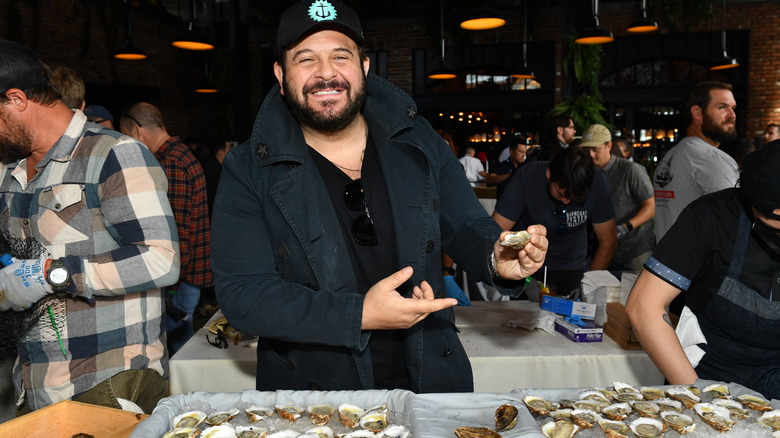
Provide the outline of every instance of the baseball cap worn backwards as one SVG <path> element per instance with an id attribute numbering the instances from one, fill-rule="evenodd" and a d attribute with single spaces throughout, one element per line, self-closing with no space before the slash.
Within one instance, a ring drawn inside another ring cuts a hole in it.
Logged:
<path id="1" fill-rule="evenodd" d="M 780 170 L 780 139 L 766 144 L 760 149 L 746 156 L 742 161 L 743 170 L 740 177 L 740 183 L 741 189 L 752 206 L 763 215 L 770 219 L 780 220 L 780 215 L 774 214 L 774 210 L 780 208 Z"/>
<path id="2" fill-rule="evenodd" d="M 43 70 L 43 66 L 37 53 L 30 49 L 20 44 L 6 40 L 0 40 L 0 93 L 4 93 L 12 88 L 16 88 L 24 90 L 47 83 Z"/>
<path id="3" fill-rule="evenodd" d="M 589 127 L 583 132 L 580 147 L 597 147 L 612 140 L 612 137 L 609 129 L 602 125 L 598 124 L 594 124 Z"/>
<path id="4" fill-rule="evenodd" d="M 296 3 L 284 11 L 280 19 L 277 36 L 277 45 L 278 53 L 292 45 L 308 34 L 322 30 L 334 30 L 345 34 L 361 46 L 364 41 L 363 30 L 358 17 L 354 11 L 339 1 L 335 0 L 304 0 Z"/>

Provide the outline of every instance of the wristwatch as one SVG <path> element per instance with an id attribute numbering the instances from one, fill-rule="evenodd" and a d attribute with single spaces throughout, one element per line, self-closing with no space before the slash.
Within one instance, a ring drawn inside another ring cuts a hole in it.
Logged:
<path id="1" fill-rule="evenodd" d="M 46 272 L 46 280 L 51 286 L 54 292 L 64 292 L 66 289 L 70 281 L 70 275 L 63 261 L 59 259 L 52 259 Z"/>

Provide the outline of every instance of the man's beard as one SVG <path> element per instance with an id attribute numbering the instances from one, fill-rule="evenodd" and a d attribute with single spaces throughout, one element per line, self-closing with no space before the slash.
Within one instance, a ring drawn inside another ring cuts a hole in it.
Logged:
<path id="1" fill-rule="evenodd" d="M 366 100 L 365 77 L 361 76 L 360 81 L 354 89 L 345 81 L 332 80 L 328 81 L 320 81 L 314 84 L 306 86 L 298 93 L 293 90 L 286 79 L 283 82 L 284 95 L 288 107 L 296 119 L 303 125 L 322 132 L 337 132 L 347 127 L 359 114 Z M 340 112 L 336 112 L 333 107 L 337 102 L 333 100 L 327 100 L 319 104 L 324 111 L 318 111 L 309 104 L 306 97 L 314 90 L 340 88 L 345 91 L 348 99 L 346 105 Z"/>
<path id="2" fill-rule="evenodd" d="M 706 112 L 703 112 L 702 133 L 708 138 L 721 144 L 727 143 L 733 141 L 737 135 L 735 126 L 732 126 L 732 131 L 726 131 L 726 128 L 714 122 L 712 118 L 710 118 Z M 734 123 L 734 119 L 729 119 L 728 122 Z"/>
<path id="3" fill-rule="evenodd" d="M 0 112 L 0 119 L 2 119 L 5 126 L 5 132 L 0 132 L 0 162 L 7 164 L 12 163 L 30 155 L 32 148 L 32 137 L 24 125 L 19 122 L 16 122 L 10 119 L 5 112 Z"/>

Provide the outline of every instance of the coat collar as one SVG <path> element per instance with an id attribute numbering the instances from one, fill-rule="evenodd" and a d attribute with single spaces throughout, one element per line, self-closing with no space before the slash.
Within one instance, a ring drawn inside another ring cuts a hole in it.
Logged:
<path id="1" fill-rule="evenodd" d="M 260 166 L 285 161 L 302 163 L 308 155 L 307 147 L 299 124 L 287 107 L 286 103 L 280 92 L 280 87 L 277 83 L 267 95 L 259 111 L 254 124 L 250 140 L 254 153 L 252 157 L 255 165 Z M 373 135 L 389 139 L 414 125 L 417 115 L 417 107 L 411 97 L 402 90 L 379 76 L 370 73 L 367 78 L 367 99 L 362 111 Z"/>

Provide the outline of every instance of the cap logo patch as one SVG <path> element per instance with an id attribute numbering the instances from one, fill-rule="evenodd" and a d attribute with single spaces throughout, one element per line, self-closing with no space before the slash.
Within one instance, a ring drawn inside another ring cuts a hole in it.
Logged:
<path id="1" fill-rule="evenodd" d="M 337 19 L 337 12 L 331 3 L 325 0 L 315 0 L 310 6 L 308 10 L 309 16 L 313 21 L 331 21 Z"/>

